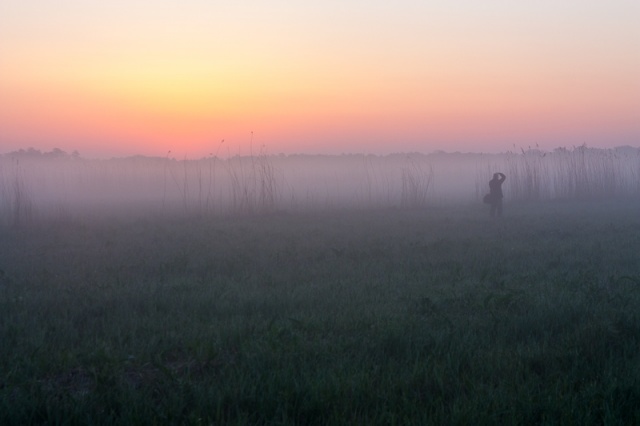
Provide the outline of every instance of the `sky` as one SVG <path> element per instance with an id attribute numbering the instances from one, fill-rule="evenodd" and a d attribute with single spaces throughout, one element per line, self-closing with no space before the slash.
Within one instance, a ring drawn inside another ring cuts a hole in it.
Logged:
<path id="1" fill-rule="evenodd" d="M 311 1 L 257 0 L 1 0 L 0 5 L 0 153 L 30 147 L 46 151 L 56 148 L 90 157 L 141 155 L 190 157 L 257 152 L 315 154 L 425 152 L 438 151 L 497 152 L 534 147 L 549 149 L 586 144 L 593 147 L 640 146 L 640 7 L 638 0 L 435 0 L 427 1 L 335 0 Z"/>

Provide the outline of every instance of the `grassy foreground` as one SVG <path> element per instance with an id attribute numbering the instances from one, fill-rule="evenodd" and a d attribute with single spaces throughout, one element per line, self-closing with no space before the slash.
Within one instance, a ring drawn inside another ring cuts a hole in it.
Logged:
<path id="1" fill-rule="evenodd" d="M 345 212 L 199 220 L 161 218 L 82 220 L 38 226 L 27 230 L 0 230 L 0 424 L 426 424 L 640 424 L 640 206 L 612 203 L 506 205 L 504 219 L 492 222 L 483 206 L 407 211 Z"/>

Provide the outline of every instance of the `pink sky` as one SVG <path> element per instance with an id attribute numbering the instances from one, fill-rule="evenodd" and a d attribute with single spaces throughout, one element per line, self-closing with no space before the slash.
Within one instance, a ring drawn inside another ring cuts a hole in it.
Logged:
<path id="1" fill-rule="evenodd" d="M 77 150 L 84 156 L 163 155 L 170 150 L 178 156 L 203 157 L 217 151 L 224 139 L 224 152 L 241 153 L 264 146 L 269 153 L 383 153 L 411 151 L 500 151 L 536 145 L 544 149 L 585 144 L 596 147 L 640 146 L 640 2 L 630 0 L 506 2 L 497 0 L 432 2 L 330 1 L 308 4 L 286 1 L 207 2 L 203 0 L 167 1 L 134 0 L 105 2 L 94 0 L 4 0 L 0 8 L 0 153 L 22 148 Z"/>

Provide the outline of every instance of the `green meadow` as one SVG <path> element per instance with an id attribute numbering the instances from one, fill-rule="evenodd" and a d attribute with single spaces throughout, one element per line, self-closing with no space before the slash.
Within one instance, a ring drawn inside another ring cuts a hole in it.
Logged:
<path id="1" fill-rule="evenodd" d="M 343 425 L 542 424 L 613 425 L 640 424 L 640 202 L 550 202 L 505 204 L 505 218 L 492 221 L 484 204 L 422 208 L 283 213 L 240 217 L 190 218 L 178 215 L 83 218 L 42 221 L 26 228 L 0 227 L 0 425 L 48 424 Z"/>

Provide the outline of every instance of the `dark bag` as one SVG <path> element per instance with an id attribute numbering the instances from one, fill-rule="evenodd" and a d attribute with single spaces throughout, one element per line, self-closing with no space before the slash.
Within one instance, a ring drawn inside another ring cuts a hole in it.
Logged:
<path id="1" fill-rule="evenodd" d="M 486 194 L 483 198 L 483 202 L 486 204 L 491 204 L 493 202 L 493 198 L 491 194 Z"/>

